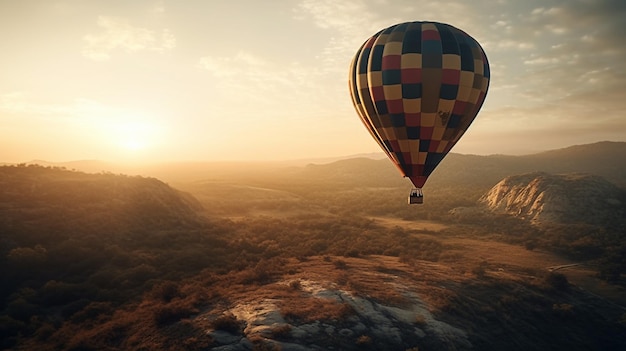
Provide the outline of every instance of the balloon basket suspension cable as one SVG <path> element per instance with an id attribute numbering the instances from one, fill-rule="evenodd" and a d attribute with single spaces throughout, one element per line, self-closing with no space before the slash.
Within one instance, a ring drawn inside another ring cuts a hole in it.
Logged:
<path id="1" fill-rule="evenodd" d="M 423 194 L 421 188 L 412 188 L 408 198 L 408 204 L 422 204 L 423 202 Z"/>

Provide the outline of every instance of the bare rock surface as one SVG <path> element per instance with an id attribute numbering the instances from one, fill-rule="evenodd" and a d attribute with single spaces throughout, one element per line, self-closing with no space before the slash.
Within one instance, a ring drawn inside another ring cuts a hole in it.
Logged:
<path id="1" fill-rule="evenodd" d="M 526 219 L 535 224 L 556 223 L 581 223 L 601 225 L 613 222 L 617 223 L 623 221 L 626 205 L 624 201 L 624 191 L 603 178 L 599 176 L 584 174 L 550 174 L 542 172 L 531 173 L 507 177 L 501 181 L 482 197 L 479 201 L 494 213 L 505 214 Z"/>
<path id="2" fill-rule="evenodd" d="M 286 351 L 295 351 L 363 349 L 400 350 L 410 349 L 428 339 L 443 350 L 469 350 L 473 348 L 466 333 L 459 328 L 436 319 L 429 310 L 427 304 L 407 288 L 400 285 L 393 287 L 403 291 L 405 301 L 401 307 L 378 302 L 363 296 L 357 296 L 350 292 L 339 288 L 334 282 L 300 278 L 296 283 L 300 293 L 305 294 L 310 298 L 347 307 L 351 311 L 344 318 L 317 320 L 296 320 L 284 316 L 285 301 L 275 298 L 267 298 L 261 297 L 238 302 L 223 312 L 235 316 L 243 325 L 241 335 L 235 335 L 226 331 L 208 329 L 207 333 L 214 339 L 216 345 L 212 350 L 233 351 L 251 350 L 260 343 L 274 349 Z M 295 284 L 293 280 L 274 283 L 288 290 Z M 374 345 L 374 339 L 383 347 Z"/>

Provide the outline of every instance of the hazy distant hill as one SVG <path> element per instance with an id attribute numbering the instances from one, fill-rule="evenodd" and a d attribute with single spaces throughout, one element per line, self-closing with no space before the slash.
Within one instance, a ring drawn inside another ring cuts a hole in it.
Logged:
<path id="1" fill-rule="evenodd" d="M 446 158 L 432 176 L 432 182 L 466 182 L 477 185 L 493 185 L 505 177 L 517 174 L 540 171 L 551 173 L 568 173 L 575 172 L 599 175 L 621 187 L 626 189 L 626 164 L 620 161 L 626 159 L 626 142 L 606 142 L 573 146 L 567 148 L 549 151 L 541 153 L 523 156 L 506 156 L 502 155 L 482 156 L 453 154 Z"/>
<path id="2" fill-rule="evenodd" d="M 561 223 L 583 223 L 617 227 L 624 222 L 626 215 L 626 192 L 599 176 L 579 174 L 575 173 L 554 175 L 543 172 L 537 172 L 507 177 L 501 181 L 479 200 L 495 213 L 506 214 L 525 219 L 537 224 L 552 222 Z"/>
<path id="3" fill-rule="evenodd" d="M 213 179 L 231 179 L 242 180 L 263 177 L 293 181 L 321 179 L 355 186 L 396 187 L 410 187 L 409 181 L 401 178 L 395 166 L 385 157 L 381 158 L 382 153 L 331 159 L 296 160 L 280 162 L 179 162 L 148 164 L 116 164 L 90 160 L 59 163 L 51 163 L 43 161 L 31 161 L 37 164 L 64 167 L 89 172 L 100 172 L 104 171 L 155 177 L 164 181 L 177 183 Z M 626 188 L 626 164 L 621 161 L 626 159 L 626 142 L 604 141 L 592 144 L 580 145 L 523 156 L 495 155 L 483 156 L 452 153 L 447 156 L 433 173 L 426 184 L 425 188 L 448 187 L 476 188 L 478 192 L 486 191 L 505 177 L 517 174 L 540 171 L 551 173 L 564 173 L 575 172 L 599 175 L 622 188 Z"/>
<path id="4" fill-rule="evenodd" d="M 626 142 L 612 142 L 607 141 L 590 144 L 572 146 L 567 148 L 549 151 L 528 156 L 529 162 L 534 164 L 548 172 L 554 173 L 577 172 L 584 170 L 588 173 L 600 175 L 616 183 L 620 183 L 622 186 L 626 185 L 626 164 L 622 161 L 626 160 Z"/>
<path id="5" fill-rule="evenodd" d="M 626 153 L 626 142 L 605 142 L 581 145 L 524 156 L 492 155 L 488 156 L 468 155 L 451 153 L 441 163 L 431 176 L 426 184 L 425 188 L 448 187 L 477 187 L 485 191 L 493 186 L 505 177 L 517 174 L 540 171 L 551 173 L 568 173 L 573 172 L 595 174 L 603 177 L 622 188 L 626 188 Z M 383 186 L 408 185 L 408 180 L 399 181 L 399 173 L 389 160 L 376 160 L 364 158 L 337 161 L 322 165 L 310 165 L 305 168 L 305 174 L 314 177 L 332 178 L 359 185 L 362 184 Z"/>
<path id="6" fill-rule="evenodd" d="M 302 169 L 300 175 L 308 179 L 318 181 L 343 183 L 350 186 L 357 187 L 364 187 L 368 186 L 377 187 L 382 187 L 401 186 L 407 184 L 407 180 L 403 180 L 397 169 L 388 159 L 353 158 L 338 161 L 326 164 L 310 164 Z"/>

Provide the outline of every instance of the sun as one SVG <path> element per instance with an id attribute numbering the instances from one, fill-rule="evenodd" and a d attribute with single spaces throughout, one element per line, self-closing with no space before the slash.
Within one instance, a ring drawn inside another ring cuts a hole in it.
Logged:
<path id="1" fill-rule="evenodd" d="M 144 141 L 140 140 L 140 138 L 132 137 L 133 138 L 130 137 L 125 140 L 120 141 L 119 146 L 124 150 L 130 151 L 133 152 L 137 152 L 147 148 L 148 144 Z"/>
<path id="2" fill-rule="evenodd" d="M 163 145 L 167 130 L 159 113 L 141 109 L 116 108 L 95 103 L 90 103 L 84 109 L 85 114 L 81 120 L 83 128 L 83 137 L 87 139 L 85 144 L 92 145 L 100 156 L 110 160 L 139 161 L 158 156 L 159 150 Z"/>
<path id="3" fill-rule="evenodd" d="M 152 147 L 155 141 L 156 128 L 152 125 L 144 121 L 124 121 L 115 126 L 116 143 L 122 151 L 137 153 Z"/>
<path id="4" fill-rule="evenodd" d="M 136 152 L 147 149 L 150 144 L 145 134 L 134 132 L 127 132 L 119 135 L 119 139 L 118 139 L 117 143 L 120 149 L 128 151 Z"/>

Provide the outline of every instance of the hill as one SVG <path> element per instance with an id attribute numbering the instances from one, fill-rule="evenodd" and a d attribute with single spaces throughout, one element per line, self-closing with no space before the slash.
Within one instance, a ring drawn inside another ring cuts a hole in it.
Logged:
<path id="1" fill-rule="evenodd" d="M 575 172 L 599 175 L 622 188 L 626 188 L 626 166 L 620 160 L 626 159 L 626 142 L 612 142 L 606 141 L 592 144 L 572 146 L 567 148 L 548 151 L 542 153 L 522 156 L 492 155 L 488 156 L 468 155 L 452 153 L 447 156 L 433 173 L 424 189 L 443 187 L 475 187 L 484 190 L 488 189 L 504 178 L 510 176 L 522 173 L 541 171 L 549 173 L 570 173 Z M 375 182 L 398 185 L 398 173 L 389 160 L 358 159 L 342 160 L 328 164 L 307 166 L 302 172 L 307 175 L 325 177 L 333 175 L 353 184 L 371 184 Z"/>
<path id="2" fill-rule="evenodd" d="M 0 269 L 2 276 L 0 287 L 0 348 L 5 349 L 25 338 L 41 333 L 45 334 L 79 311 L 96 306 L 104 312 L 136 300 L 149 288 L 163 279 L 179 278 L 192 275 L 207 267 L 224 266 L 224 261 L 234 260 L 228 253 L 217 253 L 227 246 L 222 236 L 231 233 L 230 229 L 207 220 L 201 212 L 202 207 L 193 197 L 172 188 L 157 179 L 108 174 L 90 174 L 49 167 L 21 165 L 0 167 Z"/>
<path id="3" fill-rule="evenodd" d="M 550 174 L 543 172 L 538 172 L 508 177 L 502 180 L 481 198 L 480 202 L 486 205 L 489 210 L 495 213 L 504 214 L 526 219 L 536 224 L 555 223 L 583 223 L 604 226 L 613 226 L 618 228 L 625 224 L 626 212 L 626 192 L 599 176 L 581 174 L 577 173 L 569 174 Z"/>
<path id="4" fill-rule="evenodd" d="M 613 142 L 605 141 L 596 143 L 583 145 L 577 145 L 562 149 L 554 150 L 528 156 L 529 161 L 537 165 L 538 169 L 551 173 L 567 173 L 580 172 L 599 175 L 620 186 L 626 189 L 626 170 L 624 165 L 621 161 L 626 157 L 626 142 Z"/>
<path id="5" fill-rule="evenodd" d="M 50 217 L 64 223 L 80 221 L 100 221 L 102 216 L 114 216 L 124 213 L 124 218 L 140 221 L 142 225 L 165 226 L 184 225 L 198 220 L 198 212 L 202 207 L 196 199 L 189 195 L 174 189 L 154 178 L 132 177 L 107 173 L 91 174 L 69 171 L 63 168 L 47 167 L 35 165 L 11 167 L 0 167 L 0 207 L 7 214 L 2 218 L 15 217 L 24 217 L 19 221 L 26 221 L 36 217 L 43 218 Z"/>

